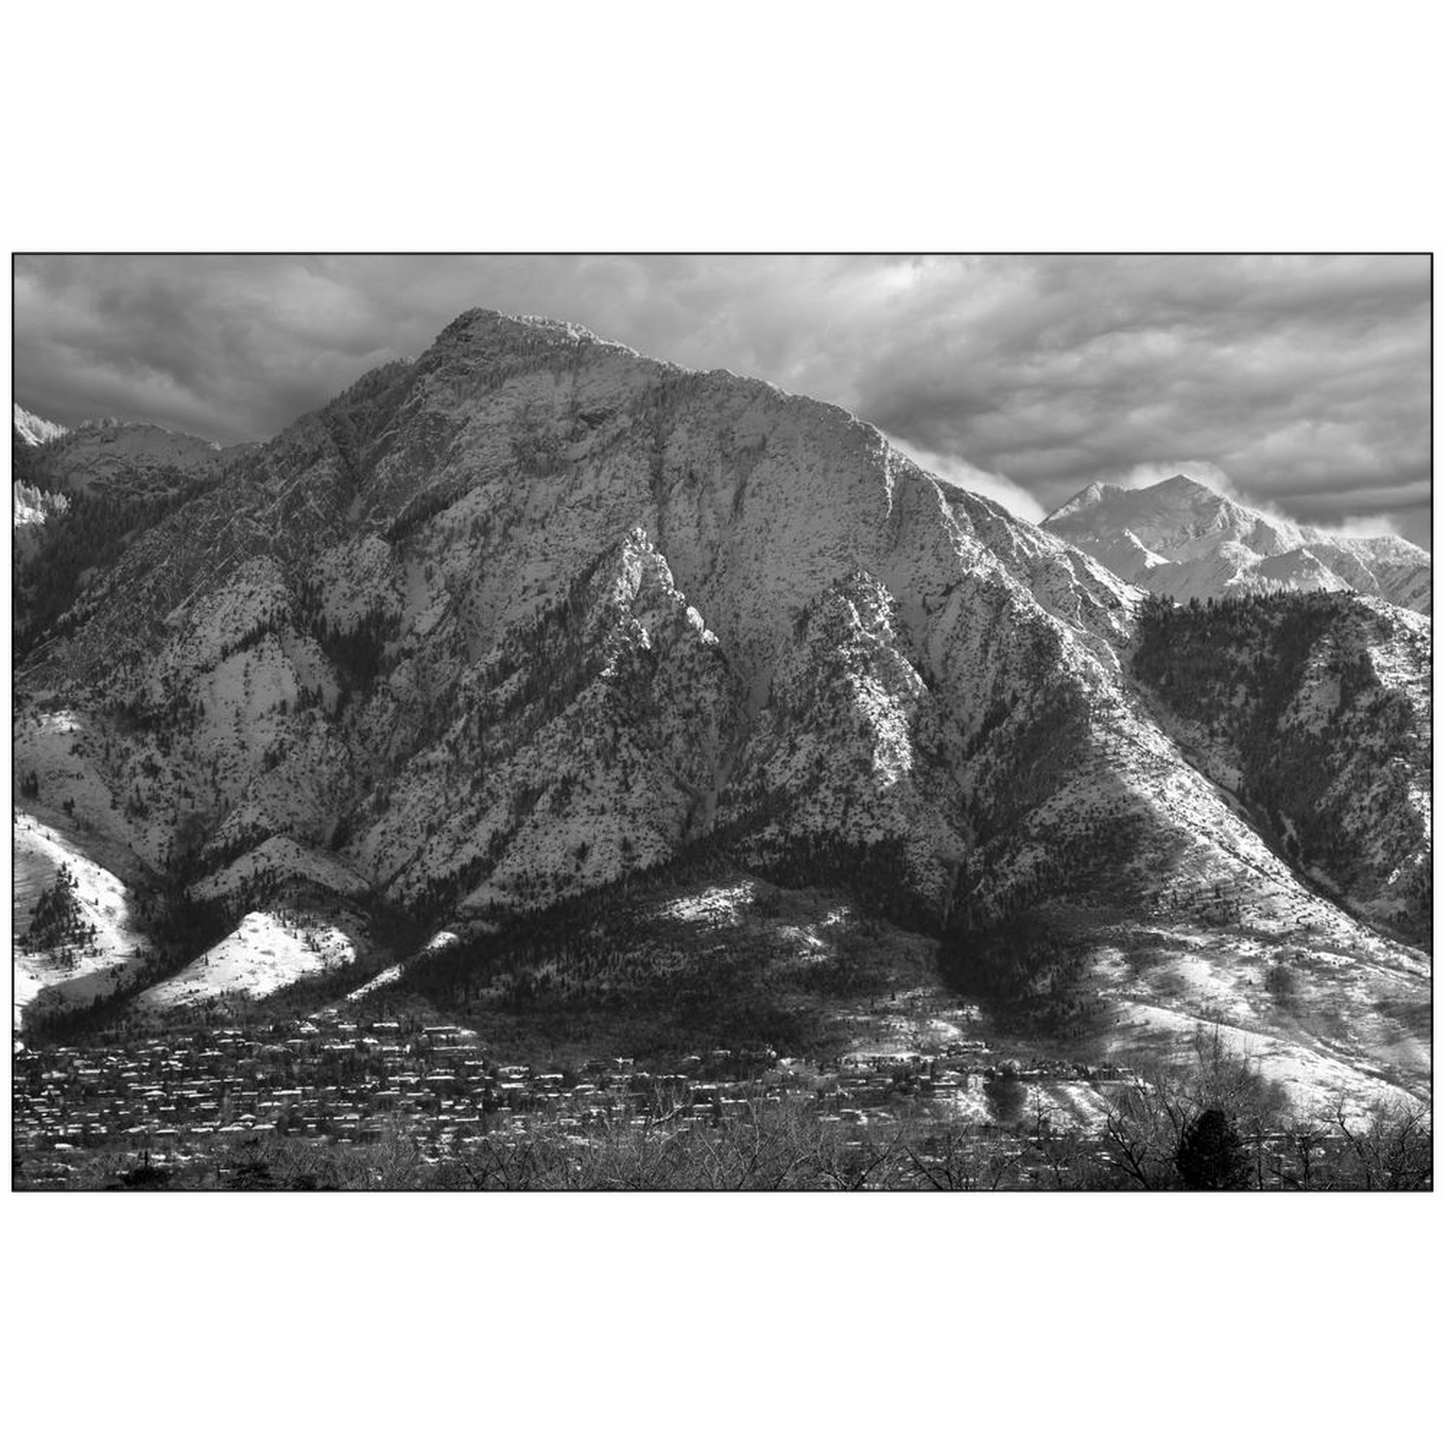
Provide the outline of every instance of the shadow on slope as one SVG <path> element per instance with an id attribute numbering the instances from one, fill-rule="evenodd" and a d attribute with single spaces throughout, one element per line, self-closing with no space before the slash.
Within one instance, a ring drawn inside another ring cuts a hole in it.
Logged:
<path id="1" fill-rule="evenodd" d="M 651 877 L 601 889 L 412 957 L 397 984 L 368 996 L 367 1008 L 393 1012 L 418 998 L 448 1017 L 474 1026 L 492 1049 L 561 1058 L 613 1052 L 646 1059 L 721 1048 L 829 1055 L 843 1051 L 852 1040 L 846 1009 L 871 1010 L 899 990 L 936 981 L 933 940 L 865 915 L 847 892 L 835 887 L 782 888 L 733 866 L 693 870 L 673 868 Z"/>

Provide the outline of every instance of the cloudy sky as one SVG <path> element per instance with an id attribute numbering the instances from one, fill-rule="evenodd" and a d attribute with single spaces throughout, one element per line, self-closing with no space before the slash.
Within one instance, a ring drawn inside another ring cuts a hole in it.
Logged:
<path id="1" fill-rule="evenodd" d="M 1428 257 L 622 257 L 19 257 L 15 264 L 15 397 L 31 411 L 66 424 L 101 415 L 157 422 L 228 442 L 266 437 L 389 357 L 418 354 L 456 313 L 475 305 L 570 319 L 645 353 L 696 368 L 722 367 L 842 405 L 882 428 L 927 465 L 990 494 L 1035 521 L 1093 479 L 1141 485 L 1180 470 L 1304 522 L 1366 531 L 1391 530 L 1429 546 L 1430 271 Z"/>

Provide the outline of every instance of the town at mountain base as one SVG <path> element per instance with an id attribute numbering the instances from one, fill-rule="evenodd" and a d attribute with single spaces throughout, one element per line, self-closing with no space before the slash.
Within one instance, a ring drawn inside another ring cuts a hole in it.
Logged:
<path id="1" fill-rule="evenodd" d="M 65 853 L 106 871 L 128 898 L 125 937 L 56 969 L 30 958 L 33 1027 L 196 1009 L 333 1007 L 365 1013 L 413 1000 L 515 1049 L 584 1049 L 589 1035 L 625 1051 L 784 1044 L 794 1052 L 934 1051 L 980 1030 L 1044 1055 L 1135 1062 L 1186 1056 L 1206 1025 L 1303 1103 L 1423 1099 L 1429 1090 L 1430 761 L 1428 564 L 1345 547 L 1371 581 L 1312 539 L 1306 550 L 1338 580 L 1322 591 L 1225 585 L 1213 606 L 1162 609 L 1145 594 L 1172 565 L 1163 526 L 1107 541 L 1094 515 L 1084 551 L 1064 535 L 1105 493 L 1035 527 L 921 469 L 871 427 L 832 407 L 722 372 L 686 373 L 564 324 L 478 311 L 459 317 L 418 360 L 387 365 L 259 448 L 165 447 L 165 461 L 88 480 L 45 457 L 77 434 L 16 436 L 37 459 L 30 487 L 63 498 L 18 558 L 15 765 L 23 829 L 41 829 L 27 900 Z M 1258 526 L 1230 515 L 1228 544 L 1273 562 Z"/>

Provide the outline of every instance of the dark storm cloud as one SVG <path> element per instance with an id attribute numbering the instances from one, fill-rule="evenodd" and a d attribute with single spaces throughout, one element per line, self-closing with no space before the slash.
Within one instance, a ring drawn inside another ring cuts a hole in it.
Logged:
<path id="1" fill-rule="evenodd" d="M 1036 517 L 1094 478 L 1138 484 L 1182 467 L 1304 521 L 1332 526 L 1367 515 L 1425 543 L 1430 480 L 1428 260 L 1418 257 L 540 257 L 20 258 L 16 268 L 16 388 L 23 405 L 66 423 L 99 413 L 159 421 L 227 441 L 268 435 L 390 356 L 419 353 L 454 315 L 472 305 L 565 317 L 650 354 L 699 368 L 723 367 L 841 404 L 883 428 L 926 461 Z"/>

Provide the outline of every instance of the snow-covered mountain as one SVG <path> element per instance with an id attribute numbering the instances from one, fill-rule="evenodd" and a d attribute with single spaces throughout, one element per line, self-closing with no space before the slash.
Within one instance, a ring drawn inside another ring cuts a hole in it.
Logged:
<path id="1" fill-rule="evenodd" d="M 1178 475 L 1137 491 L 1094 482 L 1046 518 L 1041 526 L 1090 554 L 1130 583 L 1181 601 L 1268 591 L 1357 591 L 1424 614 L 1430 611 L 1431 558 L 1424 550 L 1396 536 L 1356 537 L 1300 525 L 1244 506 L 1187 477 Z"/>
<path id="2" fill-rule="evenodd" d="M 67 428 L 59 424 L 40 417 L 28 411 L 17 403 L 12 403 L 14 432 L 26 446 L 38 446 L 57 439 L 66 434 Z"/>
<path id="3" fill-rule="evenodd" d="M 844 411 L 722 372 L 687 373 L 563 324 L 475 311 L 458 318 L 418 360 L 384 366 L 134 534 L 117 557 L 91 570 L 17 678 L 16 765 L 44 822 L 78 827 L 141 880 L 183 882 L 194 898 L 227 905 L 227 927 L 303 895 L 312 911 L 390 908 L 427 933 L 502 928 L 524 914 L 682 869 L 698 888 L 784 888 L 779 918 L 838 908 L 838 893 L 966 961 L 976 942 L 1039 916 L 1089 942 L 1096 987 L 1121 1002 L 1107 1046 L 1169 1050 L 1194 1031 L 1203 992 L 1247 1034 L 1276 1041 L 1289 1069 L 1355 1078 L 1429 982 L 1423 954 L 1364 918 L 1422 937 L 1417 890 L 1428 887 L 1429 711 L 1417 617 L 1363 598 L 1312 618 L 1307 693 L 1346 692 L 1357 805 L 1348 846 L 1369 863 L 1315 880 L 1284 844 L 1315 792 L 1252 813 L 1238 791 L 1240 762 L 1265 770 L 1278 740 L 1277 709 L 1210 748 L 1165 681 L 1137 669 L 1151 642 L 1143 594 L 1076 547 L 927 472 Z M 1372 994 L 1343 1037 L 1281 1013 L 1254 986 L 1261 969 L 1283 966 Z M 1251 611 L 1248 645 L 1263 657 L 1293 648 L 1299 620 L 1285 607 Z M 1419 1049 L 1398 1051 L 1380 1087 L 1420 1088 Z M 185 998 L 235 968 L 188 972 Z M 1022 960 L 1030 987 L 1044 987 L 1045 962 Z M 704 912 L 667 904 L 670 930 Z M 829 930 L 788 932 L 809 949 Z"/>

